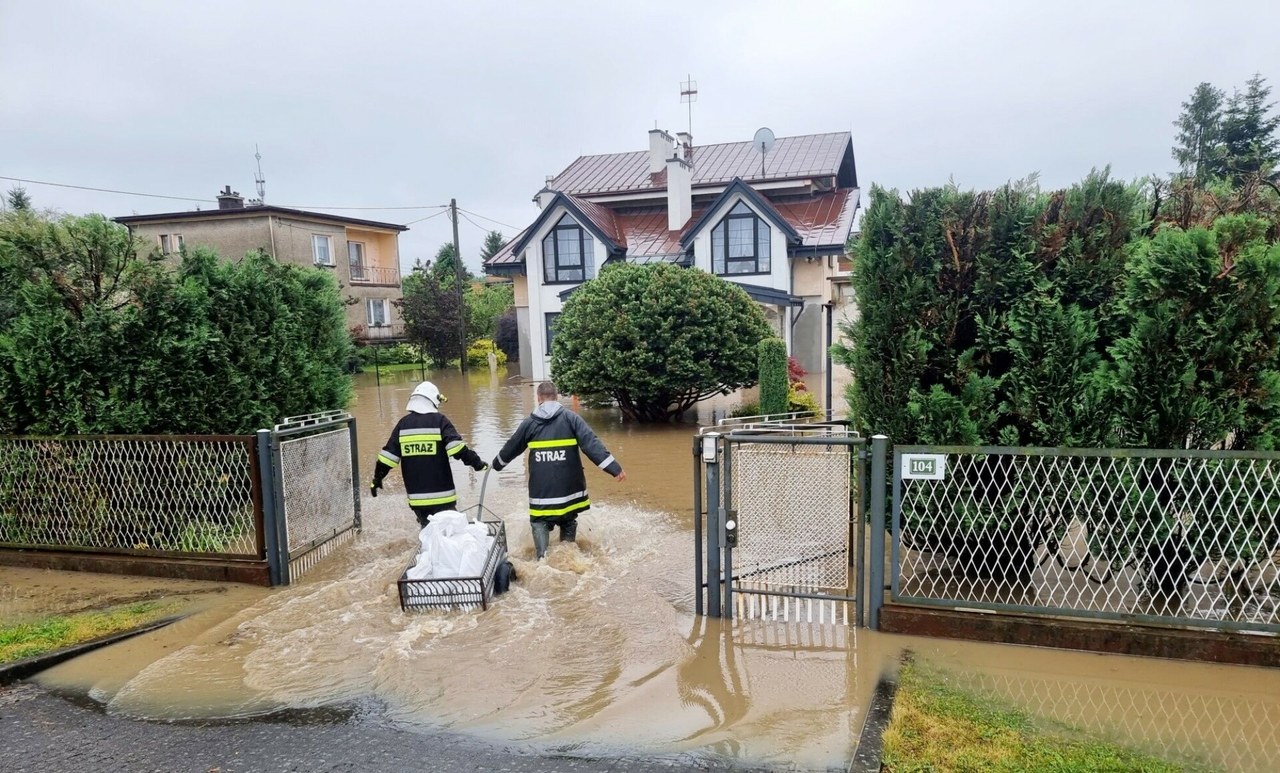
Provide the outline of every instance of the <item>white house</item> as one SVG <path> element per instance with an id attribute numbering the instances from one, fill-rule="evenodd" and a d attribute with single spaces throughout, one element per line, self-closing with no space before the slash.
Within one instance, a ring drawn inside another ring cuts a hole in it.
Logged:
<path id="1" fill-rule="evenodd" d="M 740 285 L 759 303 L 793 356 L 812 374 L 825 369 L 826 321 L 823 317 L 847 299 L 849 266 L 846 249 L 859 201 L 853 146 L 848 132 L 779 138 L 771 152 L 763 158 L 748 141 L 694 147 L 690 134 L 671 135 L 656 129 L 649 132 L 649 150 L 581 157 L 552 179 L 534 198 L 541 212 L 532 223 L 486 262 L 488 272 L 513 276 L 519 326 L 521 374 L 538 381 L 549 377 L 554 321 L 569 294 L 608 261 L 640 262 L 667 261 L 698 268 Z"/>

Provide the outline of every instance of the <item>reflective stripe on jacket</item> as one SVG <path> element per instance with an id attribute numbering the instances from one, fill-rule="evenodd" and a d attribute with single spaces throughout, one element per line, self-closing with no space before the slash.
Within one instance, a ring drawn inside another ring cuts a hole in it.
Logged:
<path id="1" fill-rule="evenodd" d="M 400 466 L 411 507 L 434 507 L 442 509 L 457 504 L 457 495 L 449 462 L 454 457 L 473 467 L 479 467 L 483 463 L 478 454 L 467 446 L 448 418 L 439 412 L 421 414 L 411 412 L 401 418 L 392 432 L 386 445 L 379 453 L 374 475 L 375 482 L 379 482 L 395 467 Z"/>
<path id="2" fill-rule="evenodd" d="M 557 402 L 545 402 L 521 424 L 493 461 L 494 470 L 502 470 L 528 449 L 529 485 L 529 511 L 531 517 L 554 517 L 578 513 L 591 507 L 580 453 L 585 454 L 593 463 L 612 476 L 620 475 L 622 468 L 583 419 Z"/>

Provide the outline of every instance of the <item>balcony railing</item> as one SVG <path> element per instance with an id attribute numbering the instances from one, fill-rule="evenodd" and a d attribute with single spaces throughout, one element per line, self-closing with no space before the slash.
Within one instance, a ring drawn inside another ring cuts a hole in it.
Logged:
<path id="1" fill-rule="evenodd" d="M 381 267 L 358 265 L 350 265 L 351 280 L 353 284 L 382 286 L 399 286 L 401 281 L 399 267 Z"/>
<path id="2" fill-rule="evenodd" d="M 403 322 L 396 321 L 377 326 L 365 323 L 356 330 L 356 339 L 364 341 L 376 341 L 399 340 L 404 338 L 405 332 Z"/>

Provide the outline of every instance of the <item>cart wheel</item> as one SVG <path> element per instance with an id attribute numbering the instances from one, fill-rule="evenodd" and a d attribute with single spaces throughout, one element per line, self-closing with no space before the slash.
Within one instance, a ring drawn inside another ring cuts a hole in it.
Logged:
<path id="1" fill-rule="evenodd" d="M 494 583 L 494 594 L 499 595 L 507 592 L 511 583 L 518 579 L 516 572 L 513 565 L 510 561 L 505 561 L 498 566 L 495 574 Z"/>

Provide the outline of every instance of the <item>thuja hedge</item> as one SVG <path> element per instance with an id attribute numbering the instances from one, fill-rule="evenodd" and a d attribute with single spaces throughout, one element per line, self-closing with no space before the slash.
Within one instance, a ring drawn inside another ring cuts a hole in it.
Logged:
<path id="1" fill-rule="evenodd" d="M 346 406 L 350 396 L 350 380 L 342 371 L 352 352 L 339 286 L 326 272 L 281 264 L 257 252 L 230 263 L 204 248 L 185 253 L 176 267 L 137 256 L 138 245 L 126 229 L 99 216 L 46 219 L 27 213 L 0 218 L 0 266 L 7 303 L 0 307 L 0 434 L 248 433 L 290 415 Z"/>
<path id="2" fill-rule="evenodd" d="M 916 191 L 907 199 L 892 191 L 875 188 L 854 251 L 859 318 L 844 329 L 849 345 L 837 348 L 836 356 L 855 376 L 846 397 L 859 430 L 886 433 L 898 443 L 1034 446 L 1271 449 L 1280 445 L 1280 252 L 1269 210 L 1235 205 L 1212 208 L 1192 223 L 1179 211 L 1166 215 L 1142 187 L 1114 181 L 1103 171 L 1066 190 L 1046 193 L 1026 181 L 985 192 L 961 191 L 953 186 Z"/>

